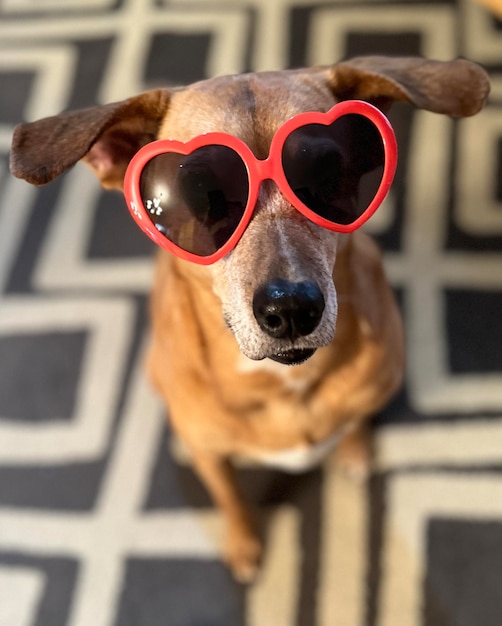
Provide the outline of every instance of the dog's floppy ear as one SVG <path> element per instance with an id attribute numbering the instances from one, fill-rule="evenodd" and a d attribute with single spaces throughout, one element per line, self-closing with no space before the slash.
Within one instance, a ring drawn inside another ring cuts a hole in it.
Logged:
<path id="1" fill-rule="evenodd" d="M 460 117 L 473 115 L 481 109 L 488 95 L 490 86 L 487 73 L 478 65 L 463 59 L 456 59 L 448 62 L 428 60 L 416 57 L 397 57 L 369 56 L 354 58 L 334 65 L 328 71 L 328 82 L 336 97 L 343 100 L 350 99 L 359 99 L 371 102 L 383 109 L 388 108 L 394 101 L 403 101 L 425 110 Z"/>
<path id="2" fill-rule="evenodd" d="M 105 188 L 121 188 L 128 163 L 134 154 L 145 144 L 156 139 L 158 130 L 168 107 L 169 93 L 165 90 L 153 90 L 123 101 L 65 113 L 30 123 L 21 124 L 14 129 L 10 160 L 11 172 L 16 176 L 36 185 L 48 183 L 82 159 L 89 164 Z"/>

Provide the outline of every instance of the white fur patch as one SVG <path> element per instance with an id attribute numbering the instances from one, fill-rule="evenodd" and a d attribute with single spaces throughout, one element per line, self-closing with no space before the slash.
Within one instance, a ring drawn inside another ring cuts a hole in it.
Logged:
<path id="1" fill-rule="evenodd" d="M 287 472 L 296 473 L 304 472 L 318 465 L 337 444 L 343 436 L 343 432 L 337 432 L 329 438 L 317 444 L 297 446 L 293 448 L 268 453 L 258 452 L 248 456 L 253 459 L 264 465 L 277 468 Z"/>
<path id="2" fill-rule="evenodd" d="M 286 449 L 273 452 L 265 452 L 261 450 L 247 451 L 244 455 L 233 458 L 237 467 L 248 467 L 257 463 L 271 468 L 275 468 L 290 473 L 301 473 L 309 470 L 320 464 L 324 459 L 336 446 L 347 432 L 353 428 L 349 427 L 340 430 L 327 439 L 313 445 L 301 445 Z M 190 464 L 190 453 L 182 440 L 174 434 L 170 439 L 170 451 L 176 462 L 185 465 Z"/>
<path id="3" fill-rule="evenodd" d="M 280 378 L 288 390 L 300 393 L 306 392 L 310 384 L 310 380 L 307 376 L 303 377 L 298 375 L 298 372 L 294 371 L 298 366 L 291 366 L 282 364 L 267 358 L 260 360 L 253 360 L 241 354 L 237 363 L 237 371 L 243 374 L 259 372 L 268 372 Z"/>

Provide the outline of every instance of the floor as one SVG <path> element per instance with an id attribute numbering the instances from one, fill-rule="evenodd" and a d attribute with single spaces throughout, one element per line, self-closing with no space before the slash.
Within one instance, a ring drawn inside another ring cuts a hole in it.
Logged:
<path id="1" fill-rule="evenodd" d="M 0 0 L 0 626 L 501 626 L 502 617 L 502 21 L 471 0 L 422 1 L 224 0 Z M 249 589 L 235 584 L 220 560 L 221 520 L 171 436 L 163 407 L 143 376 L 142 361 L 148 329 L 147 295 L 151 281 L 153 248 L 131 222 L 120 193 L 102 192 L 86 167 L 78 166 L 52 184 L 36 189 L 8 174 L 9 144 L 15 123 L 116 100 L 161 84 L 177 85 L 218 74 L 332 63 L 342 58 L 369 53 L 424 56 L 443 60 L 463 55 L 489 70 L 493 94 L 480 115 L 460 121 L 398 105 L 391 112 L 400 147 L 400 164 L 391 196 L 367 227 L 384 249 L 387 271 L 405 316 L 408 360 L 404 391 L 375 419 L 375 468 L 367 485 L 349 482 L 328 464 L 299 477 L 245 467 L 239 471 L 243 487 L 256 505 L 268 545 L 261 579 Z"/>

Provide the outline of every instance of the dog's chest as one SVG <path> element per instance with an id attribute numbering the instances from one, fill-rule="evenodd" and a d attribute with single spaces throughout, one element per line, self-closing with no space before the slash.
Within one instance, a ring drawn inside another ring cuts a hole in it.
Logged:
<path id="1" fill-rule="evenodd" d="M 335 447 L 343 436 L 343 432 L 336 432 L 328 438 L 320 442 L 309 445 L 301 445 L 285 449 L 272 452 L 254 451 L 245 455 L 250 458 L 264 465 L 292 473 L 299 473 L 307 471 L 320 464 L 323 460 Z"/>
<path id="2" fill-rule="evenodd" d="M 311 414 L 304 399 L 309 397 L 318 381 L 317 367 L 287 366 L 266 360 L 256 362 L 241 356 L 238 362 L 237 368 L 244 378 L 248 375 L 260 373 L 269 375 L 280 384 L 284 394 L 279 394 L 280 398 L 275 397 L 271 389 L 267 401 L 268 408 L 267 412 L 268 416 L 262 425 L 264 429 L 276 430 L 277 440 L 282 439 L 284 446 L 272 451 L 269 447 L 246 446 L 243 456 L 259 463 L 293 473 L 306 471 L 318 465 L 336 445 L 344 434 L 343 430 L 337 429 L 334 433 L 318 438 L 315 415 Z"/>

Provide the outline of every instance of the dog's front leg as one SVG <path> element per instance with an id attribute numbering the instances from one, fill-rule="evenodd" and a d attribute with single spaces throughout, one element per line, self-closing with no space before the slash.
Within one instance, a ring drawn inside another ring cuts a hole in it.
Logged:
<path id="1" fill-rule="evenodd" d="M 335 461 L 340 470 L 350 478 L 355 480 L 361 482 L 367 479 L 371 471 L 372 451 L 371 439 L 369 425 L 363 421 L 342 438 L 335 451 Z"/>
<path id="2" fill-rule="evenodd" d="M 249 584 L 256 576 L 261 559 L 262 551 L 262 545 L 257 535 L 251 515 L 237 484 L 234 470 L 227 458 L 193 449 L 191 452 L 195 468 L 211 495 L 214 501 L 224 513 L 227 530 L 225 540 L 225 557 L 235 577 L 240 582 Z"/>

